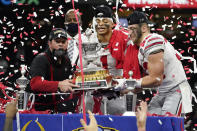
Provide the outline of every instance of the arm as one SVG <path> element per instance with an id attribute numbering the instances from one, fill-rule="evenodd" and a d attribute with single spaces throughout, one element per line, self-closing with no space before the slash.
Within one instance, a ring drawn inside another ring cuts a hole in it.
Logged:
<path id="1" fill-rule="evenodd" d="M 43 80 L 42 77 L 38 76 L 33 78 L 32 78 L 30 82 L 31 88 L 33 91 L 42 92 L 57 92 L 58 87 L 62 92 L 73 92 L 72 87 L 80 87 L 76 85 L 74 85 L 72 80 L 55 81 L 51 81 Z"/>
<path id="2" fill-rule="evenodd" d="M 160 52 L 155 54 L 150 54 L 148 57 L 148 69 L 149 75 L 146 76 L 142 78 L 142 80 L 141 87 L 144 88 L 151 88 L 155 86 L 159 86 L 162 82 L 163 81 L 164 65 L 163 55 L 163 51 Z"/>
<path id="3" fill-rule="evenodd" d="M 38 92 L 57 92 L 58 88 L 59 87 L 62 92 L 72 91 L 72 87 L 79 87 L 75 85 L 69 80 L 57 81 L 53 81 L 45 80 L 45 79 L 47 75 L 47 71 L 48 71 L 50 67 L 47 59 L 46 56 L 40 55 L 38 55 L 33 61 L 31 67 L 30 73 L 32 77 L 31 82 L 30 80 L 30 85 L 32 90 Z"/>
<path id="4" fill-rule="evenodd" d="M 34 91 L 39 92 L 57 92 L 58 87 L 58 83 L 60 82 L 56 81 L 52 81 L 44 80 L 44 77 L 38 76 L 36 76 L 32 78 L 30 82 L 31 89 Z"/>
<path id="5" fill-rule="evenodd" d="M 125 89 L 121 91 L 121 94 L 126 94 L 130 91 L 134 92 L 132 93 L 137 93 L 142 91 L 143 88 L 152 88 L 156 86 L 158 86 L 162 83 L 163 79 L 164 67 L 163 55 L 163 51 L 153 54 L 150 54 L 148 57 L 148 69 L 149 75 L 148 75 L 144 77 L 139 80 L 135 80 L 133 83 L 136 88 L 131 90 L 129 89 Z M 120 85 L 119 87 L 121 87 Z"/>
<path id="6" fill-rule="evenodd" d="M 143 101 L 140 103 L 140 108 L 138 107 L 136 114 L 137 123 L 138 131 L 146 131 L 146 126 L 147 112 L 147 103 Z"/>
<path id="7" fill-rule="evenodd" d="M 6 118 L 3 131 L 13 131 L 13 119 L 16 114 L 17 110 L 16 105 L 18 100 L 18 96 L 16 99 L 16 100 L 9 103 L 8 104 L 5 111 L 6 113 Z"/>

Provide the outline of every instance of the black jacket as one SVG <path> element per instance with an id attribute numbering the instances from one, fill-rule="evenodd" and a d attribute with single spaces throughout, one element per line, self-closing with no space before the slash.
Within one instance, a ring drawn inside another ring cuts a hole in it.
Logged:
<path id="1" fill-rule="evenodd" d="M 58 89 L 58 81 L 61 81 L 69 78 L 69 75 L 71 75 L 71 69 L 72 67 L 69 59 L 66 53 L 65 58 L 64 60 L 63 58 L 61 65 L 57 65 L 50 50 L 48 48 L 48 50 L 42 53 L 35 57 L 31 65 L 30 71 L 31 79 L 30 83 L 31 89 L 34 93 L 39 94 L 43 94 L 41 95 L 36 95 L 35 105 L 35 109 L 41 111 L 46 110 L 48 109 L 53 110 L 56 112 L 75 112 L 75 108 L 77 104 L 78 99 L 79 98 L 75 97 L 73 99 L 69 99 L 69 95 L 43 95 L 46 93 L 51 93 L 49 94 L 60 92 Z"/>

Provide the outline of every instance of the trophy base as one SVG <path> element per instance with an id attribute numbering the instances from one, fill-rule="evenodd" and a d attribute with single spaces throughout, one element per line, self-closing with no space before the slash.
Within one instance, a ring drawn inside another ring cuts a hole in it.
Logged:
<path id="1" fill-rule="evenodd" d="M 73 88 L 73 90 L 93 90 L 104 89 L 108 89 L 109 88 L 107 84 L 107 81 L 105 80 L 98 80 L 94 81 L 85 81 L 82 85 L 82 82 L 79 82 L 75 84 L 81 86 L 78 88 Z"/>

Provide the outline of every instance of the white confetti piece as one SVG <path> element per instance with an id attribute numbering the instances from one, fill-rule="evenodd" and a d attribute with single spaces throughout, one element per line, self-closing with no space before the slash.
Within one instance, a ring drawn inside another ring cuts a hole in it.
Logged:
<path id="1" fill-rule="evenodd" d="M 15 66 L 14 65 L 10 65 L 11 68 Z"/>
<path id="2" fill-rule="evenodd" d="M 18 8 L 17 8 L 13 10 L 14 12 L 18 11 Z"/>
<path id="3" fill-rule="evenodd" d="M 51 22 L 46 18 L 42 19 L 47 22 Z"/>
<path id="4" fill-rule="evenodd" d="M 176 39 L 176 36 L 173 36 L 172 39 Z"/>
<path id="5" fill-rule="evenodd" d="M 157 81 L 161 81 L 161 79 L 157 77 L 156 79 Z"/>
<path id="6" fill-rule="evenodd" d="M 22 19 L 22 16 L 17 16 L 17 19 Z"/>
<path id="7" fill-rule="evenodd" d="M 46 35 L 45 35 L 40 38 L 42 39 L 46 38 Z"/>
<path id="8" fill-rule="evenodd" d="M 38 116 L 35 121 L 36 122 L 38 122 Z"/>
<path id="9" fill-rule="evenodd" d="M 35 12 L 33 12 L 34 17 L 37 17 L 37 13 Z"/>
<path id="10" fill-rule="evenodd" d="M 110 116 L 109 119 L 109 120 L 113 122 L 113 120 Z"/>
<path id="11" fill-rule="evenodd" d="M 158 122 L 161 126 L 162 124 L 162 122 L 159 118 Z"/>
<path id="12" fill-rule="evenodd" d="M 60 15 L 58 11 L 55 11 L 55 15 L 58 16 Z"/>

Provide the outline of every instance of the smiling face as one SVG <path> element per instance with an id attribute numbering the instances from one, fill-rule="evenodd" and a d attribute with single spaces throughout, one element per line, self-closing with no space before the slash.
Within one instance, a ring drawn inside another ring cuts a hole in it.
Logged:
<path id="1" fill-rule="evenodd" d="M 110 18 L 96 18 L 96 30 L 99 36 L 100 35 L 105 35 L 113 31 L 112 30 L 112 29 L 114 25 L 112 19 Z"/>

